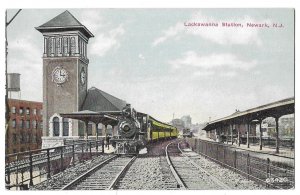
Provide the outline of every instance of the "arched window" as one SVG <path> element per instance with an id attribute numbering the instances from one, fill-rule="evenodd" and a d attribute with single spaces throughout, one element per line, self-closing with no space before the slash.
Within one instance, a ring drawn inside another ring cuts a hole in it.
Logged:
<path id="1" fill-rule="evenodd" d="M 69 136 L 69 119 L 67 118 L 63 118 L 63 136 Z"/>
<path id="2" fill-rule="evenodd" d="M 54 117 L 53 120 L 53 136 L 59 136 L 59 130 L 60 132 L 59 127 L 59 118 L 58 117 Z"/>

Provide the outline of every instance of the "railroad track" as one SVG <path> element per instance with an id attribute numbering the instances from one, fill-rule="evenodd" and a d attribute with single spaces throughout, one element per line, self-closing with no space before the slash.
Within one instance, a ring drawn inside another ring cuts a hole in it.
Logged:
<path id="1" fill-rule="evenodd" d="M 230 189 L 230 187 L 206 171 L 198 165 L 187 155 L 180 149 L 179 144 L 180 143 L 172 142 L 167 145 L 165 150 L 168 163 L 173 174 L 177 182 L 180 189 L 186 189 L 197 190 L 201 189 L 205 190 Z"/>
<path id="2" fill-rule="evenodd" d="M 97 165 L 91 169 L 87 172 L 81 175 L 60 189 L 63 190 L 109 190 L 114 189 L 115 186 L 119 179 L 133 162 L 136 158 L 134 155 L 134 157 L 130 156 L 120 156 L 116 155 L 104 161 L 98 165 Z"/>

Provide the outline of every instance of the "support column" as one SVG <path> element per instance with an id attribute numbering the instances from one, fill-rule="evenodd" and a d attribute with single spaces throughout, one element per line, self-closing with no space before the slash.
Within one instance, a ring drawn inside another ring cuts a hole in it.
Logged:
<path id="1" fill-rule="evenodd" d="M 229 132 L 228 128 L 226 128 L 226 144 L 228 144 L 228 140 Z M 230 129 L 230 124 L 229 127 Z"/>
<path id="2" fill-rule="evenodd" d="M 96 140 L 98 140 L 98 135 L 99 133 L 98 132 L 99 128 L 98 130 L 99 123 L 95 123 L 96 125 Z"/>
<path id="3" fill-rule="evenodd" d="M 278 120 L 280 118 L 276 117 L 275 117 L 276 127 L 276 153 L 279 153 L 279 135 Z"/>
<path id="4" fill-rule="evenodd" d="M 88 140 L 88 121 L 84 121 L 85 127 L 85 140 Z"/>
<path id="5" fill-rule="evenodd" d="M 230 124 L 231 138 L 231 145 L 233 145 L 233 124 Z"/>
<path id="6" fill-rule="evenodd" d="M 101 132 L 103 132 L 103 136 L 106 137 L 107 135 L 107 125 L 104 125 L 103 131 Z"/>
<path id="7" fill-rule="evenodd" d="M 238 136 L 237 140 L 238 138 L 237 142 L 238 140 L 238 146 L 240 146 L 240 128 L 239 130 L 240 125 L 239 124 L 237 130 Z"/>
<path id="8" fill-rule="evenodd" d="M 262 123 L 261 125 L 262 121 L 263 120 L 259 120 L 259 124 L 260 136 L 260 144 L 259 142 L 260 146 L 260 150 L 262 150 Z"/>
<path id="9" fill-rule="evenodd" d="M 112 124 L 111 128 L 112 126 L 112 138 L 114 135 L 114 126 Z"/>
<path id="10" fill-rule="evenodd" d="M 246 123 L 247 137 L 247 148 L 251 147 L 250 146 L 249 141 L 249 125 L 251 124 Z"/>
<path id="11" fill-rule="evenodd" d="M 61 117 L 59 117 L 59 137 L 63 137 L 63 118 Z"/>

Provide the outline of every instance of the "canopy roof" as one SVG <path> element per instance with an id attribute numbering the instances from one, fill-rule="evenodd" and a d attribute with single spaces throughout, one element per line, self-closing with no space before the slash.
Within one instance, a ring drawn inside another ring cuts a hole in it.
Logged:
<path id="1" fill-rule="evenodd" d="M 59 115 L 65 118 L 69 118 L 79 120 L 86 122 L 90 122 L 89 121 L 96 123 L 94 124 L 101 123 L 106 125 L 110 125 L 114 126 L 118 124 L 118 121 L 117 116 L 122 114 L 120 113 L 122 112 L 96 112 L 88 110 L 82 110 L 84 111 L 80 111 L 71 113 L 62 113 Z"/>
<path id="2" fill-rule="evenodd" d="M 245 122 L 249 122 L 255 120 L 262 120 L 268 117 L 281 117 L 281 116 L 294 113 L 294 98 L 292 97 L 293 98 L 289 98 L 274 102 L 260 106 L 243 111 L 238 111 L 229 116 L 218 119 L 211 122 L 206 125 L 203 129 L 208 131 L 211 130 L 215 129 L 218 125 L 225 124 Z"/>

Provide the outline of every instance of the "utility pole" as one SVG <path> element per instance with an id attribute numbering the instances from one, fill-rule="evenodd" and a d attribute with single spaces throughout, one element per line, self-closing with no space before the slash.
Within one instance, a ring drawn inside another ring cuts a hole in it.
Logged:
<path id="1" fill-rule="evenodd" d="M 6 136 L 8 136 L 9 114 L 8 96 L 8 86 L 7 69 L 7 63 L 8 49 L 7 32 L 7 28 L 9 25 L 15 18 L 20 12 L 23 9 L 19 9 L 15 15 L 9 20 L 11 21 L 7 21 L 7 11 L 6 9 L 5 16 L 5 40 L 6 38 L 5 45 L 5 56 L 6 54 L 5 63 L 5 76 L 6 80 L 5 87 L 6 92 L 5 97 L 5 104 L 6 108 L 5 113 L 5 120 L 6 118 L 5 124 L 5 128 Z"/>

